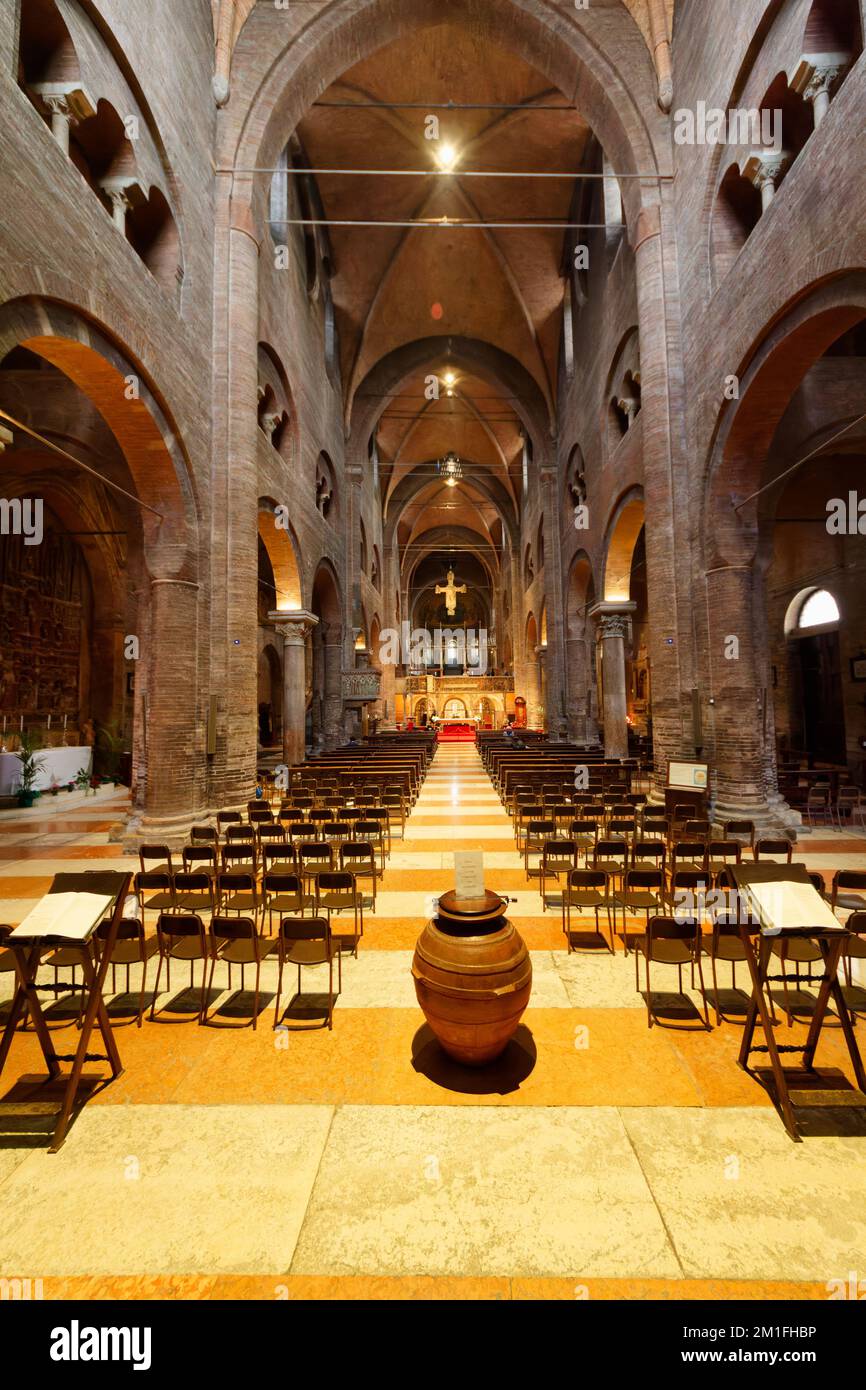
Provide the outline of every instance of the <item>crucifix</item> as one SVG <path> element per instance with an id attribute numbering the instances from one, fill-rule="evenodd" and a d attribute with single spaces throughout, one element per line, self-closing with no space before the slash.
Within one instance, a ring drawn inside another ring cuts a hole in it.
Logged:
<path id="1" fill-rule="evenodd" d="M 453 569 L 449 568 L 447 575 L 447 582 L 444 586 L 437 584 L 435 590 L 435 595 L 444 594 L 445 598 L 446 614 L 450 617 L 455 616 L 457 605 L 457 595 L 467 593 L 467 584 L 455 585 Z"/>

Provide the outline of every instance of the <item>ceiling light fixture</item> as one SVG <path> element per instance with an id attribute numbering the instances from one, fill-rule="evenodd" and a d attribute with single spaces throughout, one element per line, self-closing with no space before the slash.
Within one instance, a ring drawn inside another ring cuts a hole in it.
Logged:
<path id="1" fill-rule="evenodd" d="M 459 159 L 459 154 L 455 146 L 449 142 L 444 142 L 436 152 L 436 160 L 440 169 L 444 172 L 452 172 L 456 165 Z"/>
<path id="2" fill-rule="evenodd" d="M 451 488 L 456 487 L 463 475 L 462 463 L 459 458 L 453 451 L 449 451 L 444 458 L 437 462 L 437 470 L 443 478 L 445 485 Z"/>

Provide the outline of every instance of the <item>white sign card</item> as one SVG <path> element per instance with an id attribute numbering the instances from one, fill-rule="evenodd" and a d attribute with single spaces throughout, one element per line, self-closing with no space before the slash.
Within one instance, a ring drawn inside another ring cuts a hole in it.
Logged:
<path id="1" fill-rule="evenodd" d="M 455 894 L 458 899 L 478 898 L 484 895 L 483 851 L 454 851 L 455 877 Z"/>

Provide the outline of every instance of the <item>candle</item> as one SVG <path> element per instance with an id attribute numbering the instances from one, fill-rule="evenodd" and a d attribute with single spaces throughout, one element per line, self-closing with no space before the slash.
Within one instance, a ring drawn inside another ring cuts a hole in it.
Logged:
<path id="1" fill-rule="evenodd" d="M 51 724 L 51 714 L 49 713 L 47 717 L 47 729 L 50 730 Z"/>
<path id="2" fill-rule="evenodd" d="M 20 732 L 24 733 L 23 732 L 24 728 L 24 718 L 23 713 L 20 718 Z"/>
<path id="3" fill-rule="evenodd" d="M 68 717 L 65 713 L 63 716 L 63 727 L 64 731 L 66 730 L 67 726 L 67 719 Z"/>

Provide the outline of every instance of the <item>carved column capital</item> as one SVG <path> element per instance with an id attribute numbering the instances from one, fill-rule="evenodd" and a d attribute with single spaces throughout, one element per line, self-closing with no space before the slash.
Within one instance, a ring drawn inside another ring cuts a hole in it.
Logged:
<path id="1" fill-rule="evenodd" d="M 630 632 L 631 618 L 637 607 L 636 603 L 629 601 L 615 602 L 603 601 L 596 604 L 590 611 L 589 617 L 595 619 L 597 626 L 597 639 L 602 640 L 626 640 Z"/>
<path id="2" fill-rule="evenodd" d="M 761 193 L 763 211 L 767 208 L 773 200 L 778 185 L 791 159 L 789 152 L 761 151 L 751 154 L 744 167 L 744 175 Z"/>
<path id="3" fill-rule="evenodd" d="M 851 55 L 838 52 L 803 55 L 798 65 L 790 86 L 813 106 L 815 129 L 819 126 L 829 107 L 831 92 L 845 74 L 851 63 Z"/>
<path id="4" fill-rule="evenodd" d="M 307 637 L 319 621 L 316 616 L 305 610 L 277 610 L 269 612 L 268 619 L 273 625 L 275 629 L 283 638 L 286 646 L 304 646 Z"/>
<path id="5" fill-rule="evenodd" d="M 65 153 L 69 153 L 69 134 L 71 126 L 80 122 L 95 114 L 96 107 L 89 93 L 76 82 L 45 82 L 33 84 L 31 90 L 42 100 L 50 114 L 52 133 Z"/>

